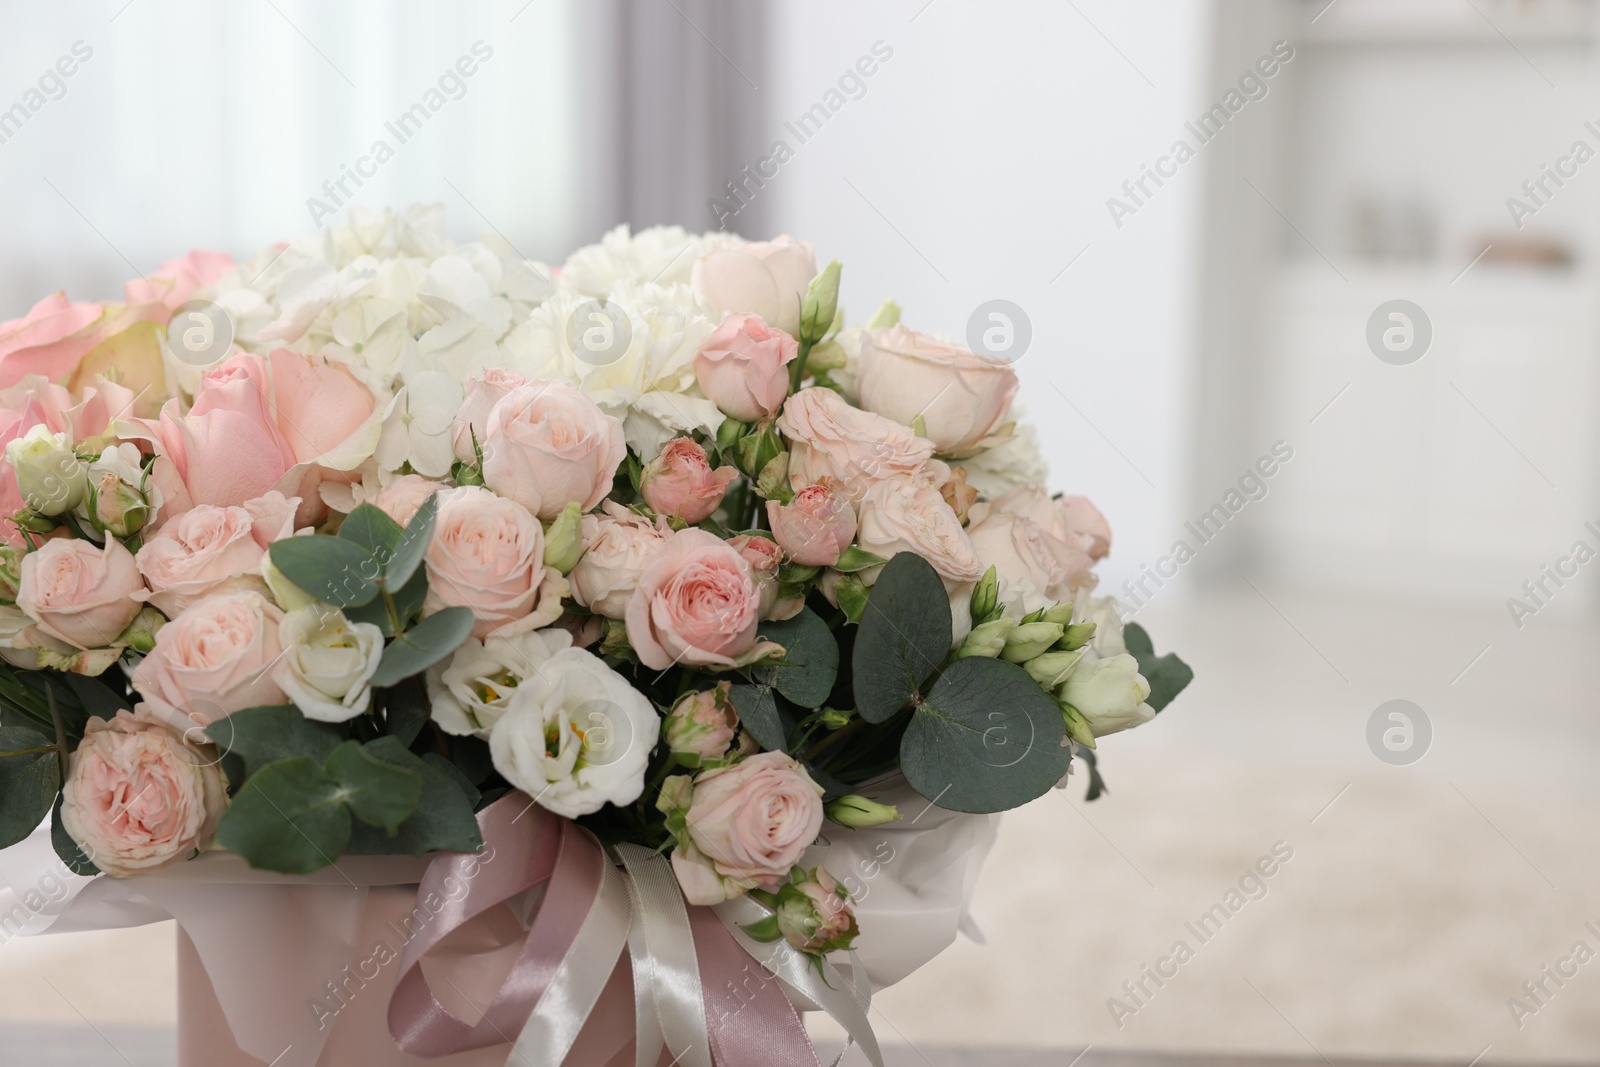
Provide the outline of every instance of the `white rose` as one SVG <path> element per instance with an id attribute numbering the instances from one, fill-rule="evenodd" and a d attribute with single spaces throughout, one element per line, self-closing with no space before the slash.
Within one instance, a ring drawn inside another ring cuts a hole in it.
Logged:
<path id="1" fill-rule="evenodd" d="M 321 605 L 287 612 L 279 624 L 279 638 L 284 650 L 273 673 L 273 681 L 307 718 L 324 722 L 343 722 L 366 712 L 372 699 L 369 680 L 377 669 L 384 648 L 381 630 L 373 624 L 348 621 L 341 612 Z"/>
<path id="2" fill-rule="evenodd" d="M 863 408 L 908 426 L 920 416 L 926 428 L 923 435 L 934 442 L 939 453 L 958 456 L 972 453 L 1002 420 L 1018 388 L 1017 374 L 1008 362 L 976 354 L 965 347 L 898 325 L 884 330 L 868 331 L 861 346 L 855 391 Z"/>
<path id="3" fill-rule="evenodd" d="M 1150 693 L 1149 683 L 1139 674 L 1137 661 L 1128 653 L 1102 659 L 1084 659 L 1072 672 L 1057 691 L 1059 697 L 1077 709 L 1088 722 L 1096 739 L 1149 721 L 1156 713 L 1145 701 Z"/>
<path id="4" fill-rule="evenodd" d="M 723 237 L 711 240 L 693 265 L 692 286 L 716 312 L 758 315 L 771 326 L 798 337 L 801 306 L 810 283 L 819 271 L 812 245 L 784 234 L 769 242 L 745 242 Z"/>
<path id="5" fill-rule="evenodd" d="M 433 719 L 445 733 L 458 736 L 471 735 L 488 740 L 492 728 L 510 707 L 512 698 L 523 681 L 539 672 L 552 655 L 572 645 L 572 635 L 566 630 L 550 628 L 508 638 L 490 637 L 482 642 L 470 637 L 445 665 L 435 667 L 426 674 Z"/>
<path id="6" fill-rule="evenodd" d="M 622 807 L 641 796 L 649 757 L 660 732 L 660 720 L 648 699 L 597 657 L 583 649 L 567 648 L 552 655 L 537 672 L 517 686 L 508 708 L 491 730 L 490 745 L 494 767 L 510 782 L 545 808 L 567 818 L 593 813 L 609 802 Z"/>
<path id="7" fill-rule="evenodd" d="M 74 509 L 82 502 L 87 484 L 88 466 L 76 456 L 67 433 L 54 433 L 42 422 L 6 445 L 6 459 L 14 467 L 24 505 L 43 516 L 57 516 Z"/>

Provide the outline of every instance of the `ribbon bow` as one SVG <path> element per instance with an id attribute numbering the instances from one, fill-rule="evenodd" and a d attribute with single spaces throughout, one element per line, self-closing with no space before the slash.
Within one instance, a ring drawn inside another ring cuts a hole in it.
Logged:
<path id="1" fill-rule="evenodd" d="M 398 1048 L 414 1056 L 435 1057 L 502 1044 L 517 1034 L 508 1064 L 564 1064 L 627 951 L 633 985 L 635 1067 L 655 1067 L 665 1049 L 683 1067 L 760 1063 L 781 1067 L 821 1067 L 787 989 L 835 1018 L 876 1067 L 884 1065 L 866 1014 L 871 1004 L 864 970 L 852 954 L 848 978 L 829 962 L 818 969 L 807 956 L 784 943 L 758 944 L 740 928 L 768 914 L 757 902 L 743 897 L 711 908 L 686 905 L 667 858 L 636 845 L 622 844 L 608 851 L 587 831 L 513 792 L 479 813 L 478 820 L 492 863 L 472 854 L 444 854 L 432 860 L 419 886 L 418 900 L 442 900 L 443 908 L 407 945 L 387 1018 Z M 479 1022 L 469 1024 L 442 1005 L 420 964 L 430 950 L 475 918 L 540 885 L 546 891 L 510 970 Z"/>

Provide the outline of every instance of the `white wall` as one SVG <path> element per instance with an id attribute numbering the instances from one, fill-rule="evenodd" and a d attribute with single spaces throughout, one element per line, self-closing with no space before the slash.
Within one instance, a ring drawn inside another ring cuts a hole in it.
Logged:
<path id="1" fill-rule="evenodd" d="M 1118 540 L 1103 573 L 1111 588 L 1170 544 L 1184 499 L 1192 246 L 1203 159 L 1189 165 L 1118 230 L 1104 201 L 1171 145 L 1199 95 L 1206 13 L 1198 1 L 981 3 L 945 0 L 866 5 L 832 1 L 776 6 L 773 68 L 757 81 L 768 100 L 773 139 L 786 139 L 796 154 L 758 196 L 774 198 L 779 226 L 815 242 L 820 256 L 843 259 L 848 313 L 863 319 L 886 297 L 900 301 L 912 326 L 961 336 L 976 305 L 997 296 L 1018 303 L 1033 321 L 1034 343 L 1019 364 L 1024 396 L 1051 458 L 1054 488 L 1087 493 L 1109 515 Z M 809 108 L 879 39 L 894 53 L 868 81 L 866 95 L 845 104 L 809 142 L 801 144 L 783 125 Z M 1089 250 L 1063 275 L 1061 270 L 1087 245 Z"/>

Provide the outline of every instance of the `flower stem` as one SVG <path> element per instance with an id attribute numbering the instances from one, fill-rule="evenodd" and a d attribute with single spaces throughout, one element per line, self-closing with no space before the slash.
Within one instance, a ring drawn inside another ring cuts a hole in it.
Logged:
<path id="1" fill-rule="evenodd" d="M 792 364 L 790 376 L 791 380 L 791 393 L 799 392 L 804 376 L 805 367 L 813 344 L 803 339 L 798 343 L 798 354 Z"/>

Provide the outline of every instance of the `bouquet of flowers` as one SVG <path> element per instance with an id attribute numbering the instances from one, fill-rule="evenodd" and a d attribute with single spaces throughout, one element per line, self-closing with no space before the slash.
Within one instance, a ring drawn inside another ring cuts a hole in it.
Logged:
<path id="1" fill-rule="evenodd" d="M 1106 735 L 1150 720 L 1191 678 L 1093 589 L 1112 531 L 1088 499 L 1051 494 L 1009 363 L 905 326 L 890 302 L 863 324 L 845 327 L 837 260 L 820 269 L 808 243 L 618 228 L 556 269 L 520 257 L 502 238 L 458 245 L 445 239 L 440 207 L 355 216 L 320 236 L 271 246 L 248 263 L 198 251 L 128 285 L 122 305 L 73 303 L 58 293 L 0 330 L 0 846 L 16 843 L 50 817 L 57 853 L 76 871 L 124 878 L 221 850 L 268 871 L 306 875 L 348 854 L 415 855 L 480 850 L 483 811 L 508 793 L 613 845 L 664 853 L 688 904 L 760 903 L 743 934 L 823 961 L 859 936 L 848 885 L 826 869 L 827 826 L 874 827 L 903 817 L 874 796 L 901 779 L 932 805 L 958 812 L 999 812 L 1043 795 Z"/>

